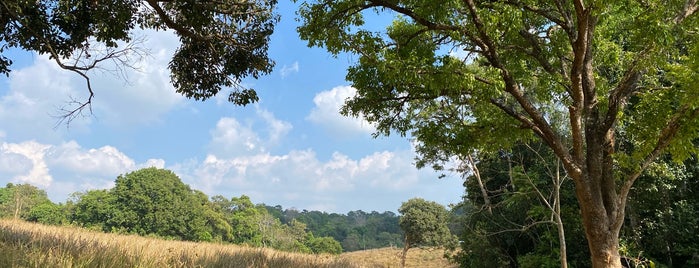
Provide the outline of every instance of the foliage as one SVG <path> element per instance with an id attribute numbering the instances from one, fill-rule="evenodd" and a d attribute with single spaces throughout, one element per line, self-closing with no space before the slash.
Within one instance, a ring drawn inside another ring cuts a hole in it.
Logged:
<path id="1" fill-rule="evenodd" d="M 277 0 L 241 0 L 217 2 L 206 2 L 185 0 L 167 1 L 145 0 L 125 0 L 113 1 L 108 4 L 77 0 L 59 0 L 37 1 L 5 0 L 0 7 L 0 74 L 9 74 L 12 60 L 1 52 L 14 47 L 50 56 L 62 68 L 76 73 L 85 78 L 90 97 L 73 112 L 78 112 L 90 104 L 94 93 L 87 72 L 94 68 L 100 68 L 104 61 L 113 61 L 118 69 L 130 68 L 132 57 L 143 56 L 143 49 L 133 46 L 139 39 L 134 40 L 134 33 L 140 29 L 173 30 L 180 40 L 180 45 L 170 61 L 171 80 L 177 92 L 189 98 L 204 100 L 216 95 L 223 87 L 236 87 L 228 99 L 235 104 L 244 105 L 258 100 L 254 89 L 244 88 L 238 81 L 249 76 L 256 78 L 271 71 L 274 63 L 267 56 L 269 39 L 279 18 L 274 12 Z"/>
<path id="2" fill-rule="evenodd" d="M 16 219 L 27 219 L 32 208 L 38 205 L 51 202 L 48 198 L 46 192 L 30 184 L 16 184 L 8 183 L 5 188 L 0 188 L 0 217 L 12 217 Z"/>
<path id="3" fill-rule="evenodd" d="M 419 156 L 416 164 L 442 169 L 453 159 L 462 159 L 474 153 L 493 152 L 537 139 L 550 148 L 574 183 L 593 267 L 619 267 L 619 235 L 624 221 L 625 205 L 636 179 L 664 152 L 670 153 L 675 160 L 681 161 L 698 150 L 692 143 L 699 135 L 699 100 L 696 96 L 699 83 L 699 35 L 698 2 L 693 0 L 653 1 L 442 1 L 426 3 L 422 1 L 341 1 L 320 0 L 303 3 L 299 12 L 303 24 L 297 30 L 310 46 L 325 47 L 331 54 L 350 53 L 358 55 L 358 62 L 348 69 L 347 78 L 357 90 L 357 95 L 347 101 L 342 111 L 347 115 L 363 117 L 377 126 L 377 135 L 394 132 L 415 137 Z M 375 25 L 366 25 L 372 12 L 395 15 L 395 20 L 382 31 L 375 31 Z"/>
<path id="4" fill-rule="evenodd" d="M 435 202 L 426 200 L 419 198 L 413 198 L 403 203 L 398 211 L 402 214 L 399 221 L 399 224 L 405 235 L 405 248 L 424 246 L 445 246 L 454 241 L 453 237 L 447 226 L 448 216 L 448 212 L 445 207 Z"/>
<path id="5" fill-rule="evenodd" d="M 343 252 L 341 244 L 332 237 L 314 237 L 310 232 L 307 239 L 306 244 L 310 251 L 317 254 L 322 253 L 339 254 Z"/>
<path id="6" fill-rule="evenodd" d="M 94 190 L 73 195 L 75 200 L 71 202 L 71 221 L 79 225 L 98 229 L 109 232 L 135 233 L 141 235 L 152 235 L 169 238 L 196 241 L 209 241 L 224 242 L 271 248 L 294 252 L 342 252 L 338 242 L 329 237 L 316 238 L 306 232 L 306 225 L 293 219 L 285 224 L 271 215 L 264 205 L 256 205 L 245 195 L 228 199 L 222 196 L 215 196 L 210 199 L 203 193 L 189 188 L 175 174 L 168 170 L 153 168 L 145 168 L 118 177 L 114 188 L 109 190 Z"/>
<path id="7" fill-rule="evenodd" d="M 699 211 L 699 163 L 695 156 L 681 164 L 673 163 L 668 157 L 661 162 L 655 164 L 639 179 L 638 190 L 629 198 L 628 213 L 625 233 L 628 243 L 628 256 L 635 259 L 640 256 L 671 267 L 694 267 L 699 265 Z"/>
<path id="8" fill-rule="evenodd" d="M 65 211 L 63 206 L 50 202 L 46 202 L 38 205 L 31 208 L 26 218 L 27 221 L 37 222 L 42 224 L 55 225 L 60 225 L 64 224 L 68 222 Z"/>
<path id="9" fill-rule="evenodd" d="M 388 211 L 381 213 L 375 211 L 369 212 L 365 212 L 361 210 L 351 211 L 346 214 L 330 213 L 325 212 L 290 209 L 284 209 L 280 206 L 271 207 L 267 206 L 268 211 L 283 223 L 288 223 L 295 219 L 306 224 L 308 231 L 318 236 L 326 236 L 331 237 L 340 242 L 344 251 L 353 251 L 396 246 L 401 248 L 403 244 L 402 237 L 402 232 L 398 224 L 399 217 L 393 212 Z"/>
<path id="10" fill-rule="evenodd" d="M 551 182 L 555 172 L 556 158 L 545 146 L 536 143 L 515 145 L 511 150 L 479 155 L 478 169 L 491 202 L 491 209 L 486 208 L 480 188 L 472 175 L 465 181 L 466 193 L 461 204 L 456 205 L 465 211 L 461 219 L 463 231 L 460 237 L 462 250 L 457 254 L 457 260 L 468 267 L 478 267 L 503 266 L 518 267 L 549 264 L 555 267 L 560 265 L 558 247 L 559 241 L 552 210 L 546 206 L 539 193 L 548 199 L 552 198 L 555 185 Z M 567 263 L 572 267 L 585 267 L 590 266 L 587 247 L 581 243 L 585 238 L 579 216 L 579 208 L 575 199 L 574 190 L 571 179 L 563 179 L 560 196 L 562 221 L 564 226 L 567 249 Z M 555 199 L 546 202 L 554 203 Z"/>
<path id="11" fill-rule="evenodd" d="M 397 211 L 402 214 L 399 221 L 399 224 L 404 233 L 404 245 L 401 260 L 401 267 L 405 267 L 407 253 L 410 248 L 426 246 L 447 247 L 451 247 L 455 239 L 450 231 L 447 224 L 449 219 L 448 212 L 445 207 L 435 202 L 426 200 L 419 198 L 413 198 L 403 203 Z"/>
<path id="12" fill-rule="evenodd" d="M 73 210 L 70 216 L 71 222 L 83 227 L 92 227 L 98 229 L 102 229 L 106 231 L 111 231 L 106 227 L 113 224 L 112 222 L 119 215 L 113 215 L 116 213 L 115 202 L 115 198 L 106 190 L 91 190 L 81 193 L 74 193 L 72 196 Z"/>
<path id="13" fill-rule="evenodd" d="M 205 214 L 207 199 L 203 199 L 180 180 L 175 174 L 168 170 L 153 168 L 146 168 L 117 177 L 115 186 L 110 192 L 114 197 L 114 207 L 117 212 L 105 228 L 123 230 L 129 233 L 146 234 L 153 234 L 161 236 L 196 241 L 202 237 L 206 237 L 205 232 L 211 233 Z"/>

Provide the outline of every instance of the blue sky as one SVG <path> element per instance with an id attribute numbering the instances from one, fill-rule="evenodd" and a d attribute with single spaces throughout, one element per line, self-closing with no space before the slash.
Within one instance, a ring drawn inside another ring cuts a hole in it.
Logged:
<path id="1" fill-rule="evenodd" d="M 295 5 L 282 0 L 278 10 L 282 17 L 272 37 L 269 53 L 276 65 L 272 73 L 257 80 L 247 79 L 241 82 L 258 90 L 261 102 L 241 108 L 226 101 L 227 92 L 202 103 L 179 96 L 170 84 L 167 64 L 178 42 L 171 32 L 141 32 L 151 56 L 133 63 L 138 67 L 119 76 L 107 71 L 90 72 L 96 94 L 93 103 L 93 116 L 75 119 L 69 127 L 56 125 L 59 108 L 72 98 L 84 98 L 86 93 L 85 81 L 73 73 L 61 70 L 46 57 L 15 49 L 7 54 L 15 63 L 9 77 L 0 77 L 0 183 L 30 183 L 46 190 L 53 202 L 64 202 L 72 192 L 110 188 L 118 175 L 151 166 L 173 170 L 187 184 L 208 194 L 229 197 L 247 195 L 255 202 L 292 208 L 344 213 L 352 210 L 377 211 L 396 211 L 401 203 L 413 197 L 420 197 L 447 205 L 459 201 L 463 191 L 461 177 L 454 175 L 441 179 L 431 169 L 417 170 L 413 164 L 415 156 L 409 139 L 397 136 L 372 138 L 372 125 L 360 119 L 342 117 L 338 112 L 339 105 L 355 91 L 345 79 L 346 68 L 357 59 L 350 55 L 332 56 L 323 49 L 308 47 L 296 34 Z"/>

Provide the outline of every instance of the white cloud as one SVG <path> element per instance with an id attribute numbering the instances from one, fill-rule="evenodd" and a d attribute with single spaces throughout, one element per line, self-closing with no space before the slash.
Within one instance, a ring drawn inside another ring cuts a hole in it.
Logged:
<path id="1" fill-rule="evenodd" d="M 319 93 L 314 97 L 313 101 L 315 105 L 310 114 L 305 118 L 312 122 L 323 126 L 335 135 L 343 136 L 353 134 L 370 134 L 376 131 L 373 125 L 361 118 L 354 118 L 341 115 L 339 111 L 347 99 L 356 95 L 356 89 L 349 86 L 338 86 L 328 91 L 324 91 Z"/>
<path id="2" fill-rule="evenodd" d="M 16 148 L 12 148 L 11 146 L 4 142 L 0 147 L 0 176 L 7 178 L 14 178 L 19 175 L 28 173 L 33 167 L 33 161 L 24 154 L 17 152 Z"/>
<path id="3" fill-rule="evenodd" d="M 227 156 L 248 154 L 262 151 L 260 139 L 250 126 L 245 126 L 238 122 L 235 118 L 227 117 L 222 117 L 217 123 L 215 129 L 211 131 L 212 140 L 209 149 L 217 155 L 225 155 Z"/>
<path id="4" fill-rule="evenodd" d="M 250 120 L 244 125 L 234 118 L 230 117 L 222 117 L 217 123 L 215 129 L 211 131 L 212 140 L 209 146 L 211 153 L 218 156 L 224 156 L 228 157 L 235 156 L 256 154 L 265 152 L 279 143 L 284 136 L 292 129 L 292 124 L 278 119 L 270 112 L 256 106 L 256 118 Z M 262 132 L 265 136 L 258 135 L 258 132 Z"/>
<path id="5" fill-rule="evenodd" d="M 432 188 L 444 188 L 436 178 L 436 174 L 428 171 L 419 171 L 412 166 L 412 154 L 408 152 L 376 152 L 358 159 L 336 152 L 327 161 L 319 160 L 314 151 L 310 150 L 291 151 L 283 155 L 260 154 L 227 158 L 210 155 L 203 161 L 177 171 L 194 189 L 201 189 L 208 194 L 213 195 L 219 194 L 227 197 L 238 196 L 244 194 L 250 196 L 256 202 L 263 202 L 270 205 L 280 204 L 307 209 L 321 209 L 326 211 L 345 212 L 356 209 L 375 209 L 396 210 L 401 202 Z M 434 191 L 437 197 L 442 198 L 451 191 L 456 202 L 461 193 L 460 181 L 456 181 L 456 186 L 452 183 L 447 189 Z M 425 197 L 432 200 L 436 198 Z"/>
<path id="6" fill-rule="evenodd" d="M 124 154 L 114 147 L 110 146 L 105 146 L 95 149 L 83 149 L 76 141 L 71 141 L 57 146 L 52 146 L 47 155 L 47 160 L 52 167 L 56 167 L 80 174 L 104 177 L 112 176 L 132 170 L 136 167 L 135 161 Z"/>
<path id="7" fill-rule="evenodd" d="M 171 169 L 194 189 L 202 190 L 209 196 L 220 194 L 227 197 L 249 195 L 254 201 L 268 204 L 345 213 L 351 210 L 394 210 L 410 197 L 417 196 L 445 203 L 456 202 L 462 191 L 460 180 L 437 180 L 434 173 L 427 171 L 418 171 L 411 165 L 413 154 L 409 151 L 382 151 L 355 158 L 337 151 L 327 160 L 320 159 L 312 149 L 294 150 L 277 155 L 264 152 L 235 156 L 219 156 L 211 154 L 201 161 L 193 159 L 166 167 L 163 159 L 150 159 L 140 164 L 113 146 L 103 146 L 99 148 L 84 148 L 74 141 L 51 145 L 29 141 L 20 143 L 3 143 L 0 147 L 0 173 L 13 176 L 6 182 L 29 183 L 44 188 L 55 202 L 64 202 L 71 193 L 93 189 L 111 188 L 117 176 L 140 168 L 152 166 Z"/>
<path id="8" fill-rule="evenodd" d="M 294 73 L 298 73 L 299 71 L 299 65 L 298 61 L 295 61 L 293 64 L 289 65 L 284 65 L 281 69 L 280 73 L 282 78 L 284 78 Z"/>
<path id="9" fill-rule="evenodd" d="M 264 109 L 256 108 L 257 114 L 259 117 L 263 119 L 267 126 L 268 138 L 268 143 L 274 144 L 278 142 L 292 129 L 292 125 L 289 123 L 275 118 L 272 113 Z"/>
<path id="10" fill-rule="evenodd" d="M 8 176 L 0 178 L 0 182 L 27 183 L 46 189 L 49 196 L 57 202 L 62 202 L 66 200 L 69 194 L 90 189 L 99 189 L 110 188 L 118 175 L 133 171 L 138 168 L 152 166 L 163 167 L 165 163 L 163 159 L 150 159 L 141 164 L 136 164 L 134 160 L 113 146 L 105 146 L 98 148 L 83 148 L 75 141 L 65 142 L 59 145 L 44 144 L 34 141 L 26 141 L 19 143 L 1 143 L 0 148 L 0 175 Z"/>
<path id="11" fill-rule="evenodd" d="M 14 170 L 17 175 L 11 180 L 18 183 L 29 183 L 33 185 L 44 187 L 48 187 L 53 180 L 52 176 L 49 173 L 49 169 L 44 159 L 47 150 L 51 146 L 38 143 L 34 141 L 30 141 L 17 144 L 15 143 L 3 143 L 0 147 L 0 157 L 4 157 L 1 162 L 5 162 L 9 164 L 19 164 L 20 168 L 18 170 Z"/>

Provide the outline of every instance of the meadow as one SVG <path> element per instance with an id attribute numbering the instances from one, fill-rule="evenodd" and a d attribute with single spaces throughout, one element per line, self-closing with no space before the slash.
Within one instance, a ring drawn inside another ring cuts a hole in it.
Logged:
<path id="1" fill-rule="evenodd" d="M 360 267 L 398 267 L 400 249 L 390 248 L 345 253 L 340 255 L 320 254 L 305 254 L 285 252 L 264 248 L 255 248 L 237 245 L 164 240 L 159 238 L 105 233 L 73 227 L 57 226 L 50 226 L 14 220 L 0 220 L 0 267 L 88 267 L 113 268 L 132 267 L 147 268 L 154 267 L 243 267 L 247 268 L 268 267 L 341 267 L 345 268 Z M 442 258 L 443 250 L 411 249 L 407 263 L 407 267 L 455 267 Z"/>

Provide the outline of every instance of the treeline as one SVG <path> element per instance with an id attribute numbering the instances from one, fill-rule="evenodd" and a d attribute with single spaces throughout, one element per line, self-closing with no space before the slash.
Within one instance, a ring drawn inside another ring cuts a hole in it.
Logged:
<path id="1" fill-rule="evenodd" d="M 457 252 L 455 259 L 464 267 L 591 267 L 588 249 L 580 217 L 580 210 L 575 197 L 575 186 L 562 170 L 560 163 L 550 151 L 540 144 L 519 144 L 511 150 L 479 155 L 477 179 L 475 171 L 466 181 L 466 193 L 462 202 L 452 210 L 452 215 L 457 218 L 462 250 Z M 629 198 L 626 209 L 626 219 L 622 230 L 620 254 L 625 267 L 699 267 L 699 162 L 695 156 L 682 163 L 675 162 L 668 156 L 653 164 L 638 180 Z M 568 265 L 561 266 L 561 256 Z M 556 221 L 556 214 L 560 215 L 560 221 Z"/>
<path id="2" fill-rule="evenodd" d="M 43 190 L 28 184 L 7 184 L 5 188 L 0 188 L 0 217 L 10 217 L 52 225 L 73 225 L 106 232 L 162 237 L 168 239 L 244 244 L 295 252 L 314 253 L 333 253 L 391 246 L 402 246 L 402 233 L 398 224 L 399 217 L 390 211 L 385 213 L 356 211 L 343 214 L 291 209 L 254 203 L 246 196 L 228 198 L 220 195 L 209 197 L 201 191 L 192 189 L 181 181 L 179 177 L 169 170 L 153 168 L 147 168 L 118 176 L 112 189 L 104 190 L 92 190 L 75 193 L 65 203 L 57 204 L 50 201 Z"/>
<path id="3" fill-rule="evenodd" d="M 399 225 L 399 215 L 389 211 L 381 213 L 374 211 L 368 213 L 361 210 L 348 212 L 347 214 L 327 213 L 326 212 L 289 209 L 284 210 L 280 205 L 273 207 L 266 207 L 270 212 L 284 223 L 289 223 L 295 220 L 306 224 L 307 228 L 317 235 L 331 237 L 341 242 L 342 246 L 345 251 L 353 251 L 377 248 L 390 247 L 403 247 L 403 233 Z"/>

